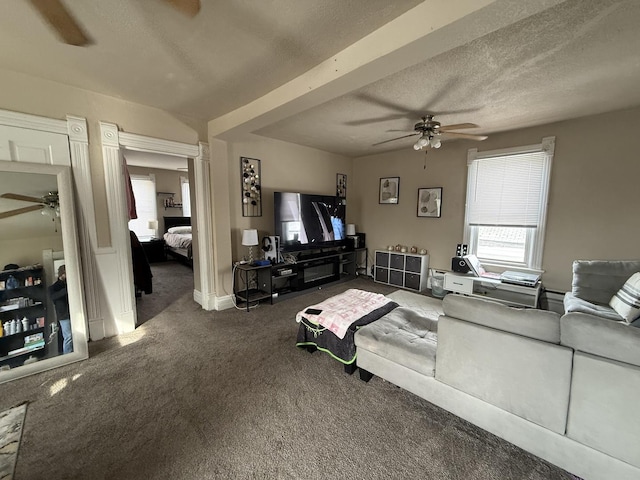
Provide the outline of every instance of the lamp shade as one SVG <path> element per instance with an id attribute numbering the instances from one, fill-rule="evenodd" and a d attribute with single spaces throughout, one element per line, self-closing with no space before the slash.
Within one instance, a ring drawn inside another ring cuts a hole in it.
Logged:
<path id="1" fill-rule="evenodd" d="M 352 236 L 356 234 L 355 225 L 356 224 L 347 224 L 346 229 L 346 235 L 348 235 Z"/>
<path id="2" fill-rule="evenodd" d="M 148 220 L 148 229 L 155 230 L 157 230 L 158 226 L 158 221 L 156 220 Z"/>
<path id="3" fill-rule="evenodd" d="M 253 246 L 258 245 L 258 233 L 256 229 L 245 229 L 247 230 L 243 230 L 242 241 L 242 245 L 247 246 Z"/>

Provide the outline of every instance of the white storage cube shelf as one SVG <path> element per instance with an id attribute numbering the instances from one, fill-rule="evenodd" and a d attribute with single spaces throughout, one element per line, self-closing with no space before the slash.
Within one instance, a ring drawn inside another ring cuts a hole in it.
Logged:
<path id="1" fill-rule="evenodd" d="M 420 292 L 425 290 L 427 286 L 429 263 L 429 256 L 425 255 L 379 250 L 375 250 L 375 259 L 374 280 L 379 283 L 382 283 Z"/>

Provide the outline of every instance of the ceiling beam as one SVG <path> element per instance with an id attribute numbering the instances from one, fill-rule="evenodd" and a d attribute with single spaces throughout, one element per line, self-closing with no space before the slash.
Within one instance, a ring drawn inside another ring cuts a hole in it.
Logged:
<path id="1" fill-rule="evenodd" d="M 558 4 L 564 0 L 532 0 L 525 2 L 517 0 L 461 0 L 445 3 L 427 0 L 420 4 L 310 70 L 259 98 L 235 110 L 208 122 L 209 137 L 231 140 L 343 95 L 447 51 L 460 46 Z"/>

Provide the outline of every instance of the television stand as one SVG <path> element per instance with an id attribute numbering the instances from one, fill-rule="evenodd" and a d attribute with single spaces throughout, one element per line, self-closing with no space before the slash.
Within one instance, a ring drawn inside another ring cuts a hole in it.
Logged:
<path id="1" fill-rule="evenodd" d="M 349 249 L 342 247 L 326 248 L 311 251 L 299 252 L 297 264 L 276 264 L 271 267 L 272 277 L 273 293 L 280 297 L 314 288 L 318 288 L 330 283 L 355 278 L 357 270 L 357 255 L 364 251 L 366 259 L 367 248 Z M 297 252 L 288 252 L 294 254 Z"/>

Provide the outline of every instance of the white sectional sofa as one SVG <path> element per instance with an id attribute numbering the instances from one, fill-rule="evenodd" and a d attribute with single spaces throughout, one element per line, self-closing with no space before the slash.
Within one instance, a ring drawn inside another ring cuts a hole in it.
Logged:
<path id="1" fill-rule="evenodd" d="M 358 366 L 365 381 L 373 374 L 385 379 L 574 474 L 588 480 L 640 480 L 640 411 L 634 402 L 640 397 L 640 329 L 582 313 L 574 313 L 561 317 L 558 313 L 529 309 L 517 309 L 486 300 L 450 294 L 443 299 L 443 314 L 437 322 L 417 317 L 408 309 L 400 307 L 376 322 L 361 328 L 355 335 Z M 437 344 L 430 333 L 437 329 Z"/>

